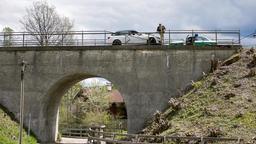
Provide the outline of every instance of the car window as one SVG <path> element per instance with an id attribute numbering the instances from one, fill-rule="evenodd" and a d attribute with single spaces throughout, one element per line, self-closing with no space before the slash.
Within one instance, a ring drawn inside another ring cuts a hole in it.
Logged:
<path id="1" fill-rule="evenodd" d="M 116 33 L 112 33 L 112 36 L 117 36 L 121 34 L 118 32 L 114 32 Z"/>
<path id="2" fill-rule="evenodd" d="M 195 41 L 201 41 L 201 38 L 199 37 L 195 37 Z"/>
<path id="3" fill-rule="evenodd" d="M 208 41 L 208 39 L 204 37 L 196 37 L 196 39 L 194 40 L 199 41 Z"/>
<path id="4" fill-rule="evenodd" d="M 138 32 L 136 31 L 131 31 L 131 34 L 138 34 Z"/>
<path id="5" fill-rule="evenodd" d="M 122 32 L 118 32 L 120 31 L 113 33 L 112 32 L 112 36 L 117 36 L 122 35 Z"/>
<path id="6" fill-rule="evenodd" d="M 134 34 L 138 34 L 138 32 L 137 31 L 129 30 L 126 30 L 122 31 L 118 31 L 112 34 L 112 36 L 126 35 L 128 34 L 129 35 Z"/>

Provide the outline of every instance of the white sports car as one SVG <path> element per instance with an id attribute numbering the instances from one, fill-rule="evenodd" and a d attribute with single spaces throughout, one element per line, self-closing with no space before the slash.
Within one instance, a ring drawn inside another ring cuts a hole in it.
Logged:
<path id="1" fill-rule="evenodd" d="M 159 36 L 152 34 L 146 34 L 140 33 L 134 30 L 125 30 L 121 31 L 118 31 L 114 33 L 109 37 L 108 38 L 107 43 L 114 45 L 132 44 L 149 44 L 153 45 L 157 44 L 161 44 L 161 41 Z"/>

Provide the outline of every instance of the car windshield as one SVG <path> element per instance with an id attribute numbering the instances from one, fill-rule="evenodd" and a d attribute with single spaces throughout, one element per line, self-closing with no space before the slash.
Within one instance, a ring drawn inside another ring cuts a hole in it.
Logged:
<path id="1" fill-rule="evenodd" d="M 134 30 L 125 30 L 123 31 L 118 31 L 112 34 L 114 36 L 125 35 L 129 34 L 128 35 L 134 34 L 138 34 L 138 32 Z"/>
<path id="2" fill-rule="evenodd" d="M 199 36 L 200 37 L 196 37 L 195 40 L 198 41 L 209 41 L 207 38 Z"/>

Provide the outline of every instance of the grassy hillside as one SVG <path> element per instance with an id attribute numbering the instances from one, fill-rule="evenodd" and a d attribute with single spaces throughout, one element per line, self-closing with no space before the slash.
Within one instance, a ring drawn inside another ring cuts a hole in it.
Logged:
<path id="1" fill-rule="evenodd" d="M 228 60 L 222 63 L 219 63 L 217 70 L 205 77 L 200 81 L 193 83 L 193 89 L 185 95 L 181 97 L 171 99 L 169 102 L 170 107 L 166 111 L 162 113 L 159 112 L 155 114 L 155 118 L 151 123 L 144 131 L 147 134 L 173 135 L 178 136 L 199 136 L 222 137 L 240 137 L 246 140 L 246 142 L 254 143 L 256 139 L 256 78 L 255 74 L 256 66 L 256 52 L 252 49 L 250 50 L 244 50 L 240 53 L 235 55 Z"/>
<path id="2" fill-rule="evenodd" d="M 11 119 L 4 111 L 0 109 L 0 144 L 16 144 L 18 143 L 19 135 L 19 124 L 11 120 Z M 23 143 L 26 144 L 36 144 L 36 139 L 33 137 L 28 137 L 24 130 L 23 132 Z"/>

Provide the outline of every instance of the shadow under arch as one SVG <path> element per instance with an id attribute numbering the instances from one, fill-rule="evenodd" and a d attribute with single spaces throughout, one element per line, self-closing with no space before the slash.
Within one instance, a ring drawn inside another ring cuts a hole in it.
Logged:
<path id="1" fill-rule="evenodd" d="M 46 125 L 45 131 L 46 135 L 48 132 L 49 139 L 54 140 L 56 141 L 58 132 L 58 112 L 60 103 L 62 98 L 69 88 L 70 88 L 75 84 L 85 79 L 96 77 L 106 78 L 108 80 L 112 80 L 105 77 L 101 77 L 101 76 L 84 73 L 75 73 L 77 74 L 73 74 L 65 76 L 53 84 L 47 93 L 46 96 L 48 99 L 46 100 L 46 104 L 44 108 L 45 118 L 45 127 Z M 126 103 L 124 96 L 123 98 L 125 103 Z M 119 90 L 118 86 L 116 86 L 118 89 Z M 120 93 L 122 93 L 121 90 Z"/>

